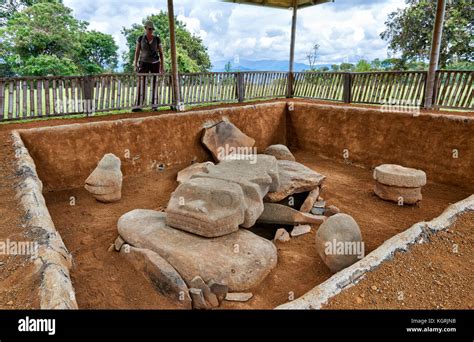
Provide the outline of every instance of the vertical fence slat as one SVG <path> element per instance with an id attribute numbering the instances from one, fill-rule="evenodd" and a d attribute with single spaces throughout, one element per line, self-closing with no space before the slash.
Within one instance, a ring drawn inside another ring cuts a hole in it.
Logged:
<path id="1" fill-rule="evenodd" d="M 5 107 L 4 109 L 5 103 L 5 84 L 6 82 L 2 80 L 0 80 L 0 120 L 4 120 L 5 118 Z"/>

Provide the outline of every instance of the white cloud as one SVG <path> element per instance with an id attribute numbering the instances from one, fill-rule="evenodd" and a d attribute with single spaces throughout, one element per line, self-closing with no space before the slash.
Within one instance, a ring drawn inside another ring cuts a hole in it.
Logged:
<path id="1" fill-rule="evenodd" d="M 248 59 L 274 59 L 287 60 L 289 53 L 291 18 L 292 11 L 243 5 L 239 5 L 208 0 L 201 1 L 183 0 L 175 0 L 175 12 L 179 20 L 183 21 L 191 32 L 201 37 L 209 52 L 212 61 L 232 60 L 237 56 Z M 296 61 L 306 63 L 306 54 L 316 42 L 320 45 L 318 63 L 338 63 L 348 60 L 383 58 L 387 57 L 387 44 L 378 36 L 384 29 L 384 23 L 389 13 L 405 6 L 404 0 L 377 0 L 373 1 L 363 0 L 336 0 L 336 3 L 328 3 L 300 10 L 298 16 L 296 48 Z M 120 0 L 64 0 L 65 5 L 73 9 L 76 17 L 88 21 L 92 29 L 113 35 L 122 52 L 126 49 L 126 42 L 121 33 L 122 27 L 129 27 L 135 23 L 140 23 L 145 16 L 166 9 L 166 1 Z"/>

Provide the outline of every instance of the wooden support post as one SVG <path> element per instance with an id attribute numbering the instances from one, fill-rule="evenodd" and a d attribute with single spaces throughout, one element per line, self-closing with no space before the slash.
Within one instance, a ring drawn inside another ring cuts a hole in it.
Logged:
<path id="1" fill-rule="evenodd" d="M 426 83 L 424 105 L 425 108 L 431 108 L 435 102 L 434 96 L 434 92 L 436 72 L 439 62 L 439 58 L 443 26 L 445 12 L 446 2 L 445 0 L 438 0 L 432 39 L 430 61 L 428 73 Z"/>
<path id="2" fill-rule="evenodd" d="M 288 79 L 288 83 L 287 98 L 292 98 L 294 89 L 293 87 L 294 79 L 294 60 L 295 48 L 296 32 L 297 16 L 298 4 L 297 0 L 293 0 L 293 14 L 292 19 L 291 36 L 290 55 L 290 59 Z"/>
<path id="3" fill-rule="evenodd" d="M 83 93 L 83 103 L 82 107 L 84 112 L 88 116 L 94 112 L 95 110 L 93 95 L 94 93 L 94 82 L 93 78 L 94 77 L 88 76 L 84 78 L 82 93 Z"/>
<path id="4" fill-rule="evenodd" d="M 241 72 L 237 72 L 236 75 L 236 82 L 237 96 L 238 102 L 244 102 L 245 100 L 245 91 L 244 76 Z"/>
<path id="5" fill-rule="evenodd" d="M 350 103 L 351 101 L 352 89 L 352 77 L 351 73 L 345 73 L 344 76 L 343 96 L 343 101 L 346 103 Z"/>
<path id="6" fill-rule="evenodd" d="M 181 102 L 179 80 L 178 74 L 177 57 L 176 49 L 175 26 L 174 9 L 173 0 L 168 0 L 168 15 L 169 19 L 170 39 L 171 56 L 172 76 L 173 98 L 173 103 L 175 110 L 179 111 L 183 109 Z"/>

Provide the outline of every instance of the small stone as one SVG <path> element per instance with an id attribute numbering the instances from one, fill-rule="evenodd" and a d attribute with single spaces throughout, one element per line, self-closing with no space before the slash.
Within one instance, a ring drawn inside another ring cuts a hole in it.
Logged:
<path id="1" fill-rule="evenodd" d="M 120 236 L 118 236 L 115 241 L 114 243 L 114 247 L 116 251 L 120 251 L 122 247 L 125 242 Z"/>
<path id="2" fill-rule="evenodd" d="M 226 295 L 225 300 L 229 301 L 242 302 L 246 302 L 249 300 L 253 297 L 253 294 L 251 293 L 237 293 L 233 292 L 235 293 L 229 293 Z"/>
<path id="3" fill-rule="evenodd" d="M 7 305 L 12 306 L 13 305 L 13 301 L 10 301 L 6 303 Z"/>
<path id="4" fill-rule="evenodd" d="M 326 202 L 323 200 L 319 200 L 315 202 L 313 206 L 313 207 L 318 208 L 325 208 L 326 206 Z"/>
<path id="5" fill-rule="evenodd" d="M 287 242 L 291 240 L 290 234 L 283 228 L 279 228 L 276 232 L 275 234 L 274 241 Z"/>
<path id="6" fill-rule="evenodd" d="M 311 226 L 309 225 L 298 225 L 294 227 L 291 233 L 291 237 L 295 237 L 306 234 L 311 232 Z"/>
<path id="7" fill-rule="evenodd" d="M 318 198 L 320 193 L 320 189 L 318 186 L 317 188 L 309 192 L 309 193 L 303 204 L 300 208 L 300 211 L 306 213 L 310 212 Z"/>
<path id="8" fill-rule="evenodd" d="M 115 250 L 114 244 L 110 244 L 108 250 L 107 248 L 107 252 L 109 252 L 109 253 Z"/>
<path id="9" fill-rule="evenodd" d="M 208 285 L 212 292 L 213 293 L 216 295 L 219 302 L 220 303 L 224 300 L 228 292 L 228 286 L 222 284 L 218 284 L 212 280 L 208 282 Z"/>
<path id="10" fill-rule="evenodd" d="M 311 210 L 311 214 L 316 215 L 325 215 L 326 211 L 326 209 L 325 208 L 313 207 Z"/>
<path id="11" fill-rule="evenodd" d="M 372 285 L 371 288 L 372 290 L 377 291 L 378 288 L 376 287 L 378 286 Z"/>
<path id="12" fill-rule="evenodd" d="M 203 294 L 204 298 L 210 307 L 217 307 L 219 306 L 219 302 L 216 295 L 212 292 L 209 286 L 205 283 L 201 277 L 197 276 L 196 277 L 192 279 L 190 283 L 190 287 L 195 288 L 201 289 Z"/>
<path id="13" fill-rule="evenodd" d="M 264 152 L 264 154 L 270 155 L 274 156 L 277 160 L 286 160 L 295 161 L 295 158 L 287 146 L 280 144 L 275 144 L 277 145 L 272 145 L 267 148 Z"/>
<path id="14" fill-rule="evenodd" d="M 0 262 L 0 266 L 3 266 L 5 263 L 4 262 Z"/>
<path id="15" fill-rule="evenodd" d="M 362 298 L 358 297 L 356 297 L 356 302 L 357 304 L 361 304 L 363 302 Z"/>
<path id="16" fill-rule="evenodd" d="M 340 213 L 340 209 L 337 207 L 333 205 L 329 205 L 326 209 L 325 207 L 324 216 L 329 217 L 330 217 L 336 214 Z"/>
<path id="17" fill-rule="evenodd" d="M 197 309 L 199 310 L 204 309 L 208 309 L 208 305 L 204 297 L 203 292 L 201 289 L 200 289 L 193 288 L 189 289 L 189 294 L 192 300 L 192 305 L 193 309 Z"/>

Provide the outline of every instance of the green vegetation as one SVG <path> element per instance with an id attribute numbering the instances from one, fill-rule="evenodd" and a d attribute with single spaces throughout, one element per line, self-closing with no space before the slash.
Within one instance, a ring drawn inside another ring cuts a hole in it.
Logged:
<path id="1" fill-rule="evenodd" d="M 183 22 L 177 20 L 175 25 L 178 66 L 179 71 L 184 73 L 189 72 L 205 72 L 210 70 L 212 65 L 206 48 L 200 38 L 191 34 L 187 29 Z M 171 69 L 170 58 L 170 51 L 169 22 L 167 12 L 162 11 L 158 14 L 149 16 L 143 19 L 143 25 L 134 24 L 129 28 L 123 27 L 122 34 L 126 37 L 128 49 L 124 54 L 123 59 L 125 62 L 124 71 L 129 72 L 133 71 L 133 63 L 137 38 L 144 33 L 144 23 L 147 21 L 153 21 L 155 28 L 155 34 L 159 35 L 162 41 L 165 63 L 165 69 L 168 73 Z"/>

